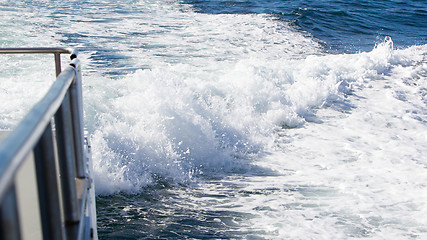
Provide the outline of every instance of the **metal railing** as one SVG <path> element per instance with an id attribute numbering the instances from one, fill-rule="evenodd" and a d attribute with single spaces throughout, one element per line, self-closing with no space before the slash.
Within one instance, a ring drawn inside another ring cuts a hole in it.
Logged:
<path id="1" fill-rule="evenodd" d="M 70 48 L 0 48 L 0 54 L 52 54 L 54 55 L 55 63 L 56 76 L 60 75 L 61 69 L 61 62 L 60 55 L 63 54 L 71 54 L 70 56 L 71 60 L 78 57 L 77 56 L 78 52 L 77 51 Z"/>
<path id="2" fill-rule="evenodd" d="M 67 48 L 8 48 L 0 50 L 0 54 L 53 54 L 55 59 L 55 66 L 57 78 L 47 93 L 28 113 L 0 145 L 0 239 L 21 239 L 21 234 L 15 182 L 15 177 L 21 165 L 27 160 L 29 155 L 33 155 L 35 166 L 41 224 L 43 239 L 89 239 L 96 236 L 96 226 L 88 227 L 88 218 L 95 217 L 87 215 L 93 210 L 87 209 L 88 205 L 95 207 L 94 202 L 88 204 L 87 199 L 94 198 L 93 182 L 90 175 L 90 169 L 87 165 L 90 161 L 89 151 L 90 147 L 84 138 L 83 123 L 82 86 L 80 62 L 77 58 L 77 52 Z M 71 63 L 61 72 L 60 54 L 71 54 Z"/>

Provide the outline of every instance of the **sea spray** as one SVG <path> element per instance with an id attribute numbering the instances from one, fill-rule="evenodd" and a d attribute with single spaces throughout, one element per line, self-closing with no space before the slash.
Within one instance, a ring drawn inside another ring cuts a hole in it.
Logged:
<path id="1" fill-rule="evenodd" d="M 126 0 L 84 1 L 16 1 L 0 2 L 1 25 L 0 42 L 5 47 L 34 46 L 67 46 L 79 48 L 83 69 L 85 125 L 91 135 L 96 174 L 99 238 L 165 239 L 186 238 L 267 239 L 345 239 L 350 238 L 391 239 L 426 238 L 426 141 L 426 60 L 425 1 L 257 1 Z M 8 57 L 1 60 L 7 70 L 3 71 L 0 88 L 1 129 L 11 129 L 36 99 L 23 97 L 42 93 L 53 79 L 44 79 L 51 69 L 25 63 L 25 67 L 15 67 Z M 394 42 L 379 40 L 374 50 L 376 40 L 388 35 Z"/>
<path id="2" fill-rule="evenodd" d="M 393 52 L 391 39 L 387 39 L 372 51 L 355 54 L 346 54 L 319 56 L 313 55 L 301 60 L 285 60 L 277 59 L 266 62 L 256 58 L 240 60 L 233 64 L 216 63 L 219 70 L 217 75 L 201 73 L 188 64 L 180 64 L 137 71 L 133 74 L 110 83 L 110 92 L 104 108 L 109 110 L 98 114 L 97 118 L 99 122 L 92 136 L 95 152 L 95 166 L 99 193 L 110 193 L 120 191 L 130 192 L 141 191 L 142 187 L 153 184 L 159 177 L 168 181 L 183 183 L 201 175 L 208 175 L 244 170 L 250 165 L 252 159 L 271 150 L 280 139 L 278 132 L 288 128 L 301 127 L 307 121 L 322 121 L 316 117 L 316 109 L 327 107 L 348 113 L 353 106 L 346 98 L 355 91 L 354 87 L 362 88 L 366 82 L 380 78 L 384 74 L 388 74 L 397 60 Z"/>

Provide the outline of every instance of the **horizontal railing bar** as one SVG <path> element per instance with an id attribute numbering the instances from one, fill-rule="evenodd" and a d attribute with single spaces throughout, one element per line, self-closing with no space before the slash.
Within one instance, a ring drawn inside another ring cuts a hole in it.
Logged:
<path id="1" fill-rule="evenodd" d="M 0 48 L 0 54 L 53 54 L 57 53 L 62 54 L 60 53 L 68 54 L 72 54 L 74 49 L 70 48 L 59 48 L 61 47 L 55 48 L 45 48 L 41 47 L 39 48 Z"/>
<path id="2" fill-rule="evenodd" d="M 16 173 L 19 167 L 27 156 L 37 143 L 45 129 L 60 106 L 67 91 L 75 76 L 76 71 L 73 67 L 69 66 L 60 74 L 47 93 L 30 111 L 19 124 L 15 129 L 4 141 L 0 143 L 0 202 L 13 180 Z"/>

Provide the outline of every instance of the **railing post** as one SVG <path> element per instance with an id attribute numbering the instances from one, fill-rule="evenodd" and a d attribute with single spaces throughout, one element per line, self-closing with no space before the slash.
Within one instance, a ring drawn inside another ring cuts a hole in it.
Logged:
<path id="1" fill-rule="evenodd" d="M 72 119 L 73 125 L 75 150 L 76 156 L 76 171 L 77 177 L 81 178 L 85 178 L 85 172 L 84 157 L 83 153 L 84 149 L 83 129 L 83 120 L 82 89 L 81 74 L 79 61 L 75 58 L 70 65 L 75 68 L 76 74 L 73 82 L 70 87 L 70 95 Z"/>
<path id="2" fill-rule="evenodd" d="M 47 240 L 52 239 L 64 239 L 64 236 L 61 215 L 61 210 L 59 196 L 59 189 L 57 175 L 57 165 L 55 155 L 51 123 L 49 123 L 45 131 L 34 149 L 34 155 L 36 168 L 39 197 L 39 201 L 43 232 L 43 238 Z"/>
<path id="3" fill-rule="evenodd" d="M 0 239 L 5 240 L 20 240 L 21 238 L 20 229 L 19 216 L 18 214 L 17 203 L 15 185 L 12 185 L 7 192 L 3 199 L 1 203 L 0 210 Z"/>
<path id="4" fill-rule="evenodd" d="M 64 218 L 66 229 L 66 235 L 67 239 L 76 239 L 77 233 L 76 224 L 79 220 L 79 205 L 77 197 L 76 184 L 75 180 L 76 176 L 75 167 L 75 152 L 73 128 L 71 121 L 71 112 L 69 92 L 67 92 L 60 107 L 55 115 L 55 122 L 57 138 L 57 142 L 59 161 L 61 178 L 62 194 L 64 213 Z"/>
<path id="5" fill-rule="evenodd" d="M 1 164 L 0 171 L 0 240 L 13 240 L 28 237 L 26 231 L 24 235 L 20 230 L 30 229 L 27 220 L 20 226 L 20 221 L 28 218 L 19 219 L 21 211 L 25 211 L 25 207 L 21 210 L 17 204 L 17 198 L 28 195 L 16 196 L 15 175 L 25 161 L 29 161 L 25 157 L 32 152 L 34 156 L 36 173 L 41 225 L 37 222 L 37 236 L 41 230 L 45 239 L 81 239 L 84 234 L 84 239 L 97 237 L 96 230 L 96 216 L 90 216 L 91 220 L 89 224 L 87 214 L 95 214 L 93 185 L 89 171 L 90 157 L 84 153 L 90 151 L 89 146 L 86 147 L 83 137 L 83 123 L 82 86 L 80 64 L 77 58 L 77 50 L 58 48 L 0 48 L 0 54 L 19 54 L 23 53 L 40 54 L 54 54 L 57 79 L 42 100 L 34 106 L 13 132 L 0 145 Z M 70 53 L 72 61 L 65 71 L 61 73 L 61 53 Z M 94 228 L 94 235 L 90 233 L 87 223 Z"/>
<path id="6" fill-rule="evenodd" d="M 61 62 L 60 53 L 54 53 L 55 65 L 56 77 L 58 77 L 61 72 Z"/>

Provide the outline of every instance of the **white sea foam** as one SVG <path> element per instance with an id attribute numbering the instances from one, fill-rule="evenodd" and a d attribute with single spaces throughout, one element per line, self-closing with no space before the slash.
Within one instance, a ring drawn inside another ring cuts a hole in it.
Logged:
<path id="1" fill-rule="evenodd" d="M 97 188 L 108 193 L 116 191 L 134 191 L 153 182 L 153 176 L 179 181 L 189 181 L 199 174 L 214 175 L 244 171 L 250 173 L 253 165 L 275 171 L 280 175 L 256 177 L 258 170 L 254 170 L 254 177 L 232 178 L 224 177 L 224 182 L 232 181 L 236 185 L 229 188 L 217 184 L 199 183 L 210 194 L 221 194 L 225 191 L 243 191 L 213 205 L 212 199 L 189 199 L 195 206 L 253 214 L 254 218 L 249 224 L 239 223 L 242 231 L 261 230 L 272 238 L 298 238 L 303 235 L 309 238 L 389 238 L 425 235 L 426 195 L 419 192 L 425 190 L 426 120 L 425 90 L 426 68 L 425 55 L 427 46 L 416 46 L 402 50 L 393 50 L 391 40 L 386 40 L 369 53 L 311 56 L 303 59 L 291 60 L 276 59 L 266 62 L 259 58 L 248 58 L 225 64 L 219 62 L 217 75 L 196 70 L 191 64 L 179 64 L 143 70 L 119 80 L 110 86 L 117 96 L 109 100 L 108 111 L 99 115 L 102 120 L 93 136 L 94 145 L 103 147 L 97 151 L 99 179 L 114 179 L 113 182 L 102 181 Z M 246 195 L 258 191 L 262 193 Z"/>
<path id="2" fill-rule="evenodd" d="M 244 167 L 239 162 L 259 153 L 271 141 L 275 131 L 283 125 L 293 127 L 302 125 L 304 120 L 294 109 L 286 94 L 294 80 L 292 67 L 283 67 L 285 63 L 294 64 L 290 59 L 303 58 L 302 53 L 319 54 L 321 48 L 313 41 L 282 23 L 274 21 L 263 15 L 236 16 L 232 15 L 207 15 L 188 12 L 177 12 L 173 9 L 173 17 L 154 14 L 154 19 L 141 25 L 140 18 L 126 20 L 127 31 L 150 32 L 162 25 L 167 30 L 128 40 L 142 47 L 127 52 L 137 64 L 149 67 L 106 84 L 103 78 L 94 78 L 88 85 L 87 97 L 89 118 L 98 120 L 89 123 L 93 136 L 95 158 L 100 160 L 94 165 L 99 179 L 111 178 L 115 181 L 101 181 L 97 188 L 99 192 L 138 191 L 159 176 L 176 181 L 188 181 L 196 174 L 230 171 Z M 122 48 L 129 47 L 127 43 L 117 47 Z"/>
<path id="3" fill-rule="evenodd" d="M 88 50 L 80 54 L 84 64 L 84 92 L 86 125 L 91 133 L 97 192 L 101 194 L 140 192 L 159 181 L 185 183 L 198 182 L 199 186 L 188 190 L 231 195 L 225 199 L 187 197 L 192 206 L 254 214 L 247 223 L 239 222 L 241 230 L 263 231 L 270 238 L 301 238 L 305 236 L 310 239 L 363 238 L 381 239 L 419 237 L 426 236 L 426 163 L 427 148 L 426 110 L 427 45 L 395 50 L 390 38 L 380 43 L 371 51 L 354 54 L 327 54 L 310 36 L 266 15 L 212 15 L 196 13 L 184 5 L 172 1 L 167 3 L 145 0 L 125 8 L 133 13 L 125 16 L 119 12 L 104 13 L 117 2 L 90 5 L 86 14 L 67 14 L 50 2 L 39 17 L 23 24 L 32 37 L 25 40 L 29 33 L 15 32 L 26 45 L 35 39 L 45 44 L 67 42 L 70 38 L 78 41 L 77 45 Z M 44 81 L 18 86 L 22 79 L 7 78 L 2 74 L 0 128 L 11 128 L 22 116 L 20 109 L 28 109 L 37 98 L 12 100 L 23 92 L 42 94 L 48 83 Z M 49 72 L 51 68 L 34 66 L 25 60 L 24 78 L 38 79 Z M 8 56 L 5 73 L 16 75 L 13 61 Z M 220 183 L 205 182 L 203 176 L 221 176 Z M 20 22 L 10 21 L 10 33 L 19 28 Z M 11 41 L 1 45 L 15 46 Z M 24 16 L 35 15 L 29 11 Z"/>
<path id="4" fill-rule="evenodd" d="M 209 66 L 209 72 L 195 69 L 193 65 L 181 63 L 139 71 L 132 75 L 114 82 L 108 88 L 115 92 L 107 92 L 108 101 L 101 100 L 106 106 L 97 109 L 100 122 L 93 136 L 95 145 L 104 147 L 96 157 L 99 161 L 100 176 L 119 173 L 114 184 L 121 181 L 131 189 L 138 190 L 141 186 L 151 183 L 153 174 L 176 180 L 187 180 L 192 178 L 194 174 L 205 172 L 228 171 L 241 167 L 240 161 L 270 150 L 277 142 L 282 140 L 277 133 L 282 128 L 300 127 L 307 121 L 323 121 L 316 118 L 314 108 L 329 107 L 342 111 L 350 111 L 355 105 L 345 98 L 368 81 L 380 78 L 402 64 L 408 64 L 405 55 L 394 54 L 390 40 L 376 47 L 372 52 L 349 55 L 310 56 L 305 59 L 294 60 L 284 59 L 271 59 L 267 62 L 261 52 L 259 58 L 250 58 L 233 62 L 216 62 Z M 108 184 L 104 187 L 110 191 L 124 190 L 112 187 Z M 219 68 L 212 75 L 213 67 Z M 99 109 L 109 110 L 103 114 Z M 140 167 L 129 168 L 133 164 Z M 415 56 L 410 56 L 413 62 Z"/>
<path id="5" fill-rule="evenodd" d="M 422 238 L 426 236 L 425 227 L 427 220 L 424 216 L 427 209 L 425 202 L 426 197 L 424 193 L 426 177 L 425 173 L 426 163 L 425 157 L 427 149 L 423 146 L 427 135 L 426 122 L 425 88 L 426 84 L 426 66 L 425 55 L 427 46 L 412 47 L 405 50 L 391 50 L 390 42 L 379 45 L 373 52 L 336 57 L 347 57 L 349 65 L 361 66 L 355 63 L 365 62 L 376 68 L 361 70 L 366 73 L 358 76 L 352 85 L 351 95 L 347 95 L 348 111 L 339 113 L 331 108 L 319 109 L 315 115 L 322 120 L 322 124 L 308 123 L 302 128 L 286 130 L 284 138 L 290 140 L 282 145 L 283 155 L 262 159 L 260 165 L 281 170 L 285 176 L 272 178 L 270 187 L 277 187 L 283 191 L 276 197 L 267 197 L 268 203 L 258 203 L 261 207 L 266 205 L 273 206 L 271 210 L 260 213 L 265 221 L 253 221 L 263 229 L 263 223 L 276 222 L 280 226 L 273 228 L 279 235 L 298 239 L 302 233 L 309 238 L 347 238 L 345 237 L 382 239 L 399 238 Z M 259 182 L 248 184 L 248 188 L 259 188 Z M 295 191 L 287 191 L 286 185 L 296 187 Z M 278 168 L 282 162 L 286 162 L 282 168 Z M 274 212 L 281 216 L 270 215 Z"/>

